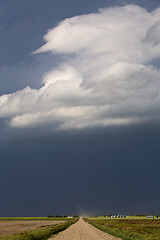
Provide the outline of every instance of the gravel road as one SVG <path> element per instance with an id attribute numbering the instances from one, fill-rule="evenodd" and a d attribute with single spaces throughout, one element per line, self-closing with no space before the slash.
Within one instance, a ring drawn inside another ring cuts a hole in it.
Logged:
<path id="1" fill-rule="evenodd" d="M 120 238 L 117 238 L 110 235 L 101 231 L 87 223 L 82 219 L 80 217 L 80 220 L 76 223 L 70 226 L 69 228 L 55 236 L 49 239 L 50 240 L 118 240 L 118 239 L 120 240 Z"/>

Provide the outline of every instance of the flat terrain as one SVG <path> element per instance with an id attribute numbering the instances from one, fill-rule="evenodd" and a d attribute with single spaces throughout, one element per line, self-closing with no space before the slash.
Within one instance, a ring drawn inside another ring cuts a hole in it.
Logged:
<path id="1" fill-rule="evenodd" d="M 70 239 L 77 240 L 116 240 L 121 239 L 112 236 L 99 230 L 87 223 L 82 219 L 81 219 L 76 223 L 74 224 L 70 227 L 64 231 L 55 236 L 49 239 L 52 240 L 72 240 Z"/>
<path id="2" fill-rule="evenodd" d="M 49 221 L 25 221 L 21 220 L 23 221 L 0 221 L 0 237 L 10 236 L 14 234 L 20 233 L 26 231 L 28 231 L 39 228 L 46 226 L 53 225 L 64 222 L 65 221 L 53 221 L 55 220 Z"/>
<path id="3" fill-rule="evenodd" d="M 114 219 L 104 218 L 98 217 L 96 218 L 86 218 L 87 222 L 100 229 L 110 234 L 121 238 L 127 240 L 135 239 L 138 240 L 160 240 L 160 219 L 152 219 L 142 218 Z"/>

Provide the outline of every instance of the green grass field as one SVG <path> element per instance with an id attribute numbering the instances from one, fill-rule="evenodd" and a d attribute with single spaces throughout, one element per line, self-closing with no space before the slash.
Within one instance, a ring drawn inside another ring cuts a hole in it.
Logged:
<path id="1" fill-rule="evenodd" d="M 64 230 L 70 226 L 78 220 L 78 218 L 74 218 L 70 219 L 67 218 L 67 220 L 65 222 L 59 223 L 58 224 L 45 227 L 42 227 L 38 229 L 21 233 L 6 237 L 1 237 L 0 240 L 46 240 L 51 237 L 51 236 L 56 234 L 59 232 Z M 6 220 L 27 220 L 31 221 L 32 220 L 59 220 L 59 218 L 50 218 L 52 219 L 46 218 L 11 218 L 6 218 Z M 65 220 L 65 218 L 61 218 L 61 220 Z"/>
<path id="2" fill-rule="evenodd" d="M 160 219 L 154 219 L 156 220 L 151 219 L 136 217 L 129 217 L 125 219 L 113 219 L 101 217 L 97 217 L 99 218 L 89 218 L 85 219 L 87 222 L 100 229 L 114 236 L 122 238 L 124 240 L 159 240 L 160 238 Z"/>

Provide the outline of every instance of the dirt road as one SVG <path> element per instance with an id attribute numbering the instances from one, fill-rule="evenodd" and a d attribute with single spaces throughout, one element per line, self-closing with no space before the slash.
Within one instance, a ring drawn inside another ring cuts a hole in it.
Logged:
<path id="1" fill-rule="evenodd" d="M 101 231 L 87 223 L 84 220 L 80 218 L 80 220 L 64 231 L 55 236 L 49 239 L 52 240 L 118 240 L 118 239 L 120 240 L 120 238 L 117 238 L 110 235 Z"/>

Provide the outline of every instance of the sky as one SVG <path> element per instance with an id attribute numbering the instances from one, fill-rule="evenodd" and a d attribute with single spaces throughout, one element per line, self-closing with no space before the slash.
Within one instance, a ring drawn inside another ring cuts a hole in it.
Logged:
<path id="1" fill-rule="evenodd" d="M 154 209 L 155 214 L 160 214 L 159 170 L 160 166 L 160 113 L 159 109 L 160 101 L 160 3 L 156 0 L 127 1 L 95 0 L 75 1 L 55 0 L 0 0 L 0 7 L 0 151 L 0 216 L 39 216 L 77 214 L 85 215 L 130 214 L 152 214 Z"/>

